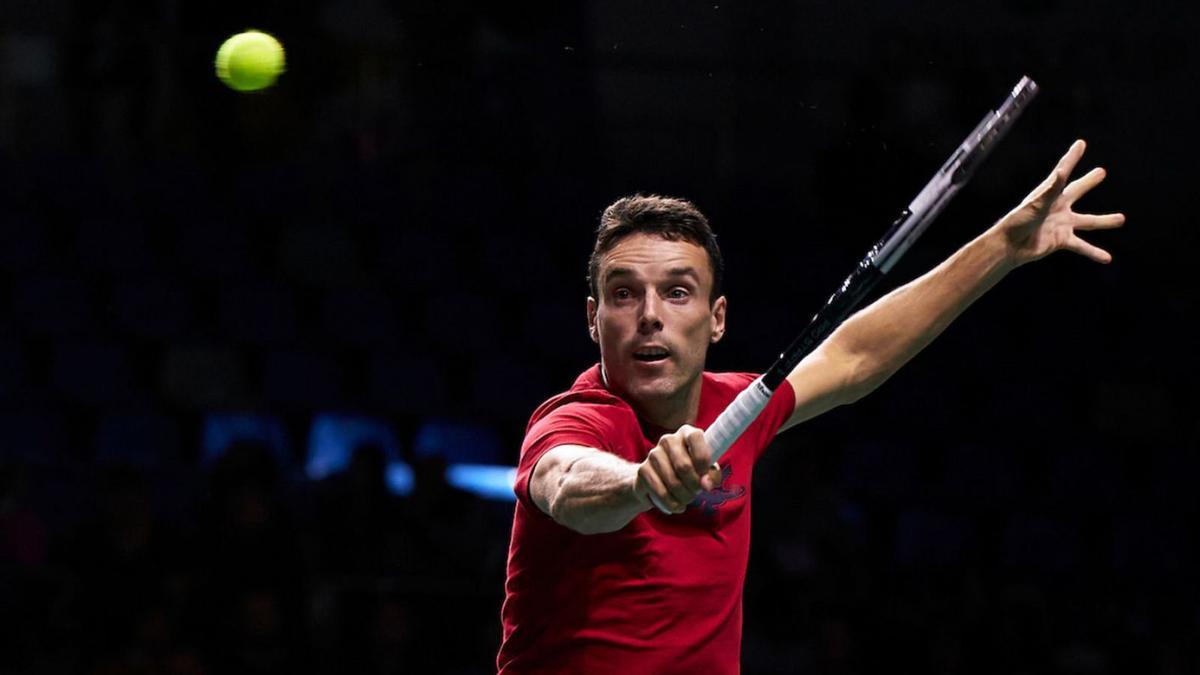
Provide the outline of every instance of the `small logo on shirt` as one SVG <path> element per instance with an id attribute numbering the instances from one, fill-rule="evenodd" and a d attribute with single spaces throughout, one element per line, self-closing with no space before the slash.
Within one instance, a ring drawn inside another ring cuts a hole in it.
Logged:
<path id="1" fill-rule="evenodd" d="M 694 508 L 700 509 L 705 516 L 713 516 L 719 508 L 729 501 L 741 498 L 745 493 L 745 487 L 740 485 L 734 485 L 729 482 L 732 474 L 732 466 L 725 466 L 722 471 L 722 484 L 714 490 L 701 492 L 688 504 L 689 509 Z"/>

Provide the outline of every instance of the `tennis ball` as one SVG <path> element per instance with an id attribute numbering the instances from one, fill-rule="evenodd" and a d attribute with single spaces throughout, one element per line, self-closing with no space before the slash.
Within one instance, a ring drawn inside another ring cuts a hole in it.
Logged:
<path id="1" fill-rule="evenodd" d="M 284 49 L 278 40 L 271 35 L 257 30 L 249 30 L 229 37 L 220 47 L 216 56 L 216 73 L 220 80 L 232 89 L 243 92 L 259 90 L 272 85 L 284 69 L 285 61 Z"/>

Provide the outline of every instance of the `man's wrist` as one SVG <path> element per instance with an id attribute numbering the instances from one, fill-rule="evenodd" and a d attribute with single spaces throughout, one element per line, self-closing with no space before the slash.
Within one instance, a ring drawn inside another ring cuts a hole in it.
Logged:
<path id="1" fill-rule="evenodd" d="M 639 487 L 639 475 L 638 473 L 640 465 L 636 464 L 631 464 L 632 470 L 627 480 L 626 493 L 631 502 L 639 513 L 648 510 L 652 507 L 652 503 L 646 491 Z"/>
<path id="2" fill-rule="evenodd" d="M 982 234 L 976 241 L 984 255 L 990 262 L 989 268 L 1002 276 L 1023 264 L 1017 249 L 1011 242 L 1004 219 L 1002 219 Z"/>

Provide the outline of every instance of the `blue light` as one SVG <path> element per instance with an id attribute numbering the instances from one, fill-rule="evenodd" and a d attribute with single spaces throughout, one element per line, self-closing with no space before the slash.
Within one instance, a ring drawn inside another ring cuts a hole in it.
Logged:
<path id="1" fill-rule="evenodd" d="M 511 466 L 474 464 L 456 464 L 446 467 L 445 480 L 452 486 L 475 494 L 486 499 L 505 501 L 515 501 L 514 485 L 516 477 L 516 468 Z"/>
<path id="2" fill-rule="evenodd" d="M 397 461 L 388 463 L 386 470 L 386 481 L 389 491 L 393 494 L 399 496 L 407 496 L 412 493 L 415 485 L 414 473 L 409 465 L 403 462 Z"/>
<path id="3" fill-rule="evenodd" d="M 331 413 L 323 413 L 314 417 L 309 434 L 308 457 L 305 468 L 306 475 L 313 480 L 320 480 L 330 475 L 344 470 L 348 467 L 355 449 L 363 443 L 375 444 L 383 451 L 385 460 L 390 463 L 398 460 L 400 455 L 399 443 L 391 427 L 383 420 L 363 415 Z"/>
<path id="4" fill-rule="evenodd" d="M 202 463 L 207 465 L 217 461 L 234 442 L 245 441 L 262 443 L 269 447 L 273 456 L 281 467 L 288 467 L 291 463 L 286 434 L 282 423 L 277 417 L 245 413 L 216 413 L 207 415 L 204 422 L 202 442 Z"/>
<path id="5" fill-rule="evenodd" d="M 418 458 L 439 457 L 448 464 L 456 464 L 460 463 L 482 465 L 502 460 L 503 454 L 500 440 L 495 431 L 485 426 L 446 420 L 429 420 L 418 429 L 413 444 L 413 456 Z"/>

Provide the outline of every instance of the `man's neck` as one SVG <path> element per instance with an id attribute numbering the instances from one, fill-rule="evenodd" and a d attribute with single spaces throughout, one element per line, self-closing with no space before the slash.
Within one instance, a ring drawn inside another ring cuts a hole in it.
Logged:
<path id="1" fill-rule="evenodd" d="M 664 433 L 673 433 L 685 424 L 694 425 L 698 414 L 700 386 L 698 381 L 696 386 L 692 387 L 687 399 L 682 401 L 661 401 L 634 403 L 633 406 L 644 426 L 657 433 L 651 436 L 655 438 Z"/>

